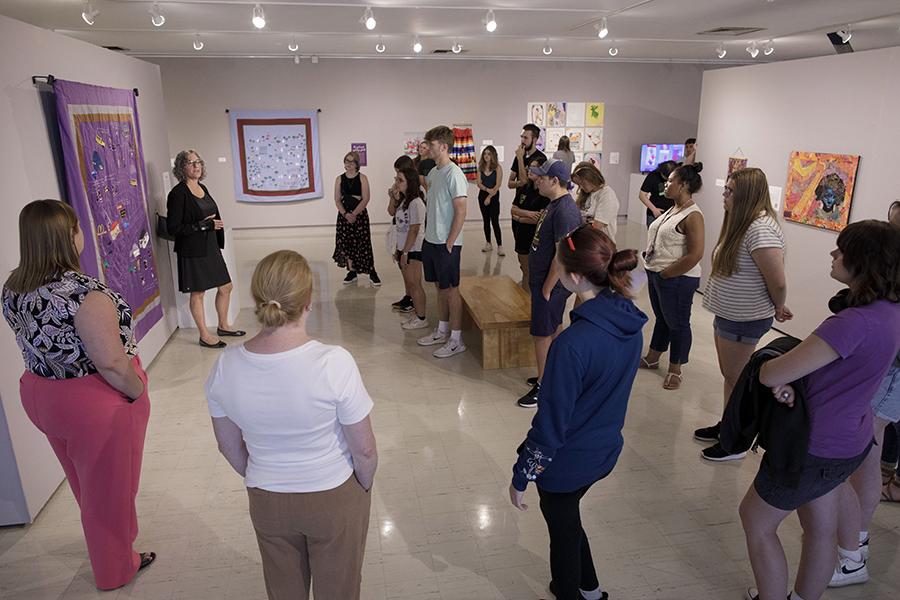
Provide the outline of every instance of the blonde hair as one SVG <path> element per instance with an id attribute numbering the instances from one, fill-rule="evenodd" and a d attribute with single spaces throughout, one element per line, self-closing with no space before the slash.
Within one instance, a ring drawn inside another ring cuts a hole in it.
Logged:
<path id="1" fill-rule="evenodd" d="M 66 203 L 56 200 L 43 199 L 30 202 L 22 209 L 19 216 L 20 258 L 19 266 L 12 271 L 4 286 L 11 291 L 18 293 L 27 293 L 58 279 L 67 271 L 80 271 L 79 258 L 74 239 L 79 226 L 77 217 L 73 209 Z"/>
<path id="2" fill-rule="evenodd" d="M 712 257 L 712 274 L 727 277 L 733 274 L 737 266 L 738 254 L 744 237 L 749 227 L 763 212 L 777 221 L 777 216 L 771 203 L 766 176 L 762 170 L 751 167 L 735 171 L 727 178 L 733 185 L 731 208 L 724 217 L 717 244 Z"/>
<path id="3" fill-rule="evenodd" d="M 357 171 L 361 170 L 360 169 L 360 154 L 356 151 L 350 151 L 344 156 L 344 161 L 347 161 L 348 159 L 354 163 Z"/>
<path id="4" fill-rule="evenodd" d="M 256 307 L 255 313 L 260 323 L 265 327 L 278 327 L 299 320 L 303 312 L 309 305 L 311 299 L 313 279 L 309 264 L 302 255 L 290 250 L 280 250 L 268 255 L 259 263 L 254 271 L 251 282 L 251 291 Z"/>

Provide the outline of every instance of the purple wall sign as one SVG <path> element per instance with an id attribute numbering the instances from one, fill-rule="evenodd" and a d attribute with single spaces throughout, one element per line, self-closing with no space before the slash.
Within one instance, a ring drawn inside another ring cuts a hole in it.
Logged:
<path id="1" fill-rule="evenodd" d="M 359 152 L 360 160 L 360 167 L 367 166 L 367 143 L 351 143 L 351 151 Z"/>
<path id="2" fill-rule="evenodd" d="M 54 84 L 64 157 L 68 198 L 78 217 L 85 240 L 85 249 L 81 256 L 81 265 L 85 273 L 97 277 L 123 296 L 133 310 L 135 336 L 139 341 L 163 315 L 150 227 L 146 209 L 147 183 L 136 103 L 133 91 L 101 87 L 56 79 Z"/>

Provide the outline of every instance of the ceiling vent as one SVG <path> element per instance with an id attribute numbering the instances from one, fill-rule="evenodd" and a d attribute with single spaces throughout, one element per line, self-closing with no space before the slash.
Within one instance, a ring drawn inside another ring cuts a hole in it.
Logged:
<path id="1" fill-rule="evenodd" d="M 436 49 L 432 50 L 431 54 L 440 55 L 466 54 L 469 50 L 463 47 L 459 53 L 453 53 L 451 49 Z"/>
<path id="2" fill-rule="evenodd" d="M 717 27 L 716 28 L 700 32 L 696 35 L 707 36 L 740 37 L 750 35 L 764 30 L 766 28 L 752 27 Z"/>
<path id="3" fill-rule="evenodd" d="M 103 46 L 105 49 L 117 52 L 128 52 L 131 50 L 120 46 L 114 46 L 116 45 L 112 46 Z"/>

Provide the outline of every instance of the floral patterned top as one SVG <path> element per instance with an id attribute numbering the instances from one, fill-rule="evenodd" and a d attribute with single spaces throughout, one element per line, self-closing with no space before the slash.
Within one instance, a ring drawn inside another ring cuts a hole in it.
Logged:
<path id="1" fill-rule="evenodd" d="M 75 315 L 89 292 L 96 291 L 106 294 L 114 302 L 119 318 L 120 337 L 127 355 L 134 356 L 138 353 L 132 329 L 132 310 L 122 297 L 100 281 L 82 273 L 67 271 L 60 279 L 27 293 L 15 293 L 4 287 L 2 297 L 3 314 L 16 336 L 17 343 L 22 351 L 26 368 L 36 375 L 51 379 L 65 379 L 82 377 L 97 373 L 97 369 L 87 355 L 75 328 Z"/>

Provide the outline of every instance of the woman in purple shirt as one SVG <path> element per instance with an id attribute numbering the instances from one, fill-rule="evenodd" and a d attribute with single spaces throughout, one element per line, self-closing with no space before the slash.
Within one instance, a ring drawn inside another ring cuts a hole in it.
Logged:
<path id="1" fill-rule="evenodd" d="M 788 565 L 776 530 L 781 522 L 796 509 L 803 529 L 803 546 L 792 600 L 819 600 L 834 573 L 840 488 L 867 456 L 873 440 L 873 419 L 870 401 L 900 348 L 900 232 L 883 221 L 868 220 L 848 225 L 837 239 L 837 248 L 832 252 L 831 277 L 848 286 L 847 308 L 827 319 L 795 349 L 764 364 L 760 372 L 760 383 L 770 387 L 778 401 L 793 407 L 795 393 L 790 383 L 804 378 L 809 426 L 808 453 L 798 487 L 792 488 L 776 482 L 765 455 L 756 478 L 739 507 L 757 588 L 748 589 L 748 599 L 783 600 L 788 590 Z"/>

